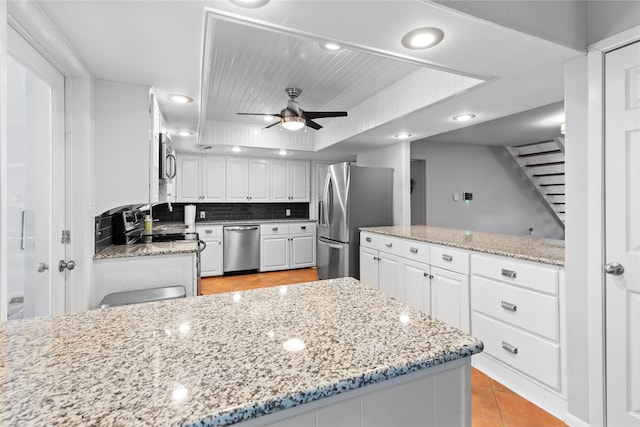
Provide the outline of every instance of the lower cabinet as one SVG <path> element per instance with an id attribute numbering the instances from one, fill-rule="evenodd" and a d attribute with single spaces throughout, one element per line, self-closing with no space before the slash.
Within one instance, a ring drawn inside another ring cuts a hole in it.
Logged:
<path id="1" fill-rule="evenodd" d="M 223 274 L 223 226 L 218 226 L 196 225 L 196 231 L 200 239 L 206 243 L 206 247 L 200 254 L 200 268 L 202 277 L 219 276 Z"/>
<path id="2" fill-rule="evenodd" d="M 470 333 L 470 304 L 469 275 L 458 272 L 451 271 L 431 265 L 430 252 L 434 251 L 438 258 L 433 260 L 436 264 L 458 269 L 463 272 L 468 272 L 469 256 L 467 252 L 456 250 L 445 250 L 439 246 L 432 246 L 419 242 L 376 234 L 363 232 L 361 236 L 360 259 L 361 281 L 384 292 L 389 295 L 466 332 Z M 448 264 L 442 264 L 442 257 L 446 259 Z"/>
<path id="3" fill-rule="evenodd" d="M 274 223 L 260 225 L 260 242 L 261 246 L 260 255 L 260 271 L 272 271 L 312 267 L 316 265 L 316 223 Z"/>

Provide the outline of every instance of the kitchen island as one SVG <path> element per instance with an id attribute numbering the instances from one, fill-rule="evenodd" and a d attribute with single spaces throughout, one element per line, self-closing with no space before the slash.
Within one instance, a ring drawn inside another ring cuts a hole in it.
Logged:
<path id="1" fill-rule="evenodd" d="M 482 342 L 351 278 L 324 281 L 73 313 L 57 317 L 6 322 L 0 325 L 0 346 L 5 350 L 0 357 L 0 425 L 231 425 L 245 420 L 250 425 L 352 425 L 357 418 L 364 425 L 414 425 L 418 419 L 424 425 L 470 425 L 470 356 L 482 351 Z"/>

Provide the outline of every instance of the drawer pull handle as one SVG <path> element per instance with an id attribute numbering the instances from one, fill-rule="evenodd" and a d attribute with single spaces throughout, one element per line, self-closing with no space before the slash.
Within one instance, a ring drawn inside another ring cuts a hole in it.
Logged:
<path id="1" fill-rule="evenodd" d="M 508 343 L 504 341 L 502 341 L 502 348 L 507 351 L 513 354 L 517 354 L 518 352 L 518 351 L 517 347 L 513 346 L 513 345 Z"/>
<path id="2" fill-rule="evenodd" d="M 508 277 L 511 278 L 516 278 L 517 276 L 516 272 L 511 270 L 505 269 L 501 269 L 501 272 L 502 276 Z"/>
<path id="3" fill-rule="evenodd" d="M 501 306 L 502 308 L 513 312 L 517 311 L 517 305 L 515 304 L 504 301 L 501 301 Z"/>
<path id="4" fill-rule="evenodd" d="M 210 229 L 206 229 L 205 232 L 205 233 L 210 234 L 214 231 Z"/>
<path id="5" fill-rule="evenodd" d="M 444 261 L 450 262 L 454 259 L 453 258 L 451 255 L 447 255 L 445 254 L 441 256 Z"/>
<path id="6" fill-rule="evenodd" d="M 365 240 L 367 241 L 365 242 L 371 242 L 371 238 L 369 237 L 368 236 Z"/>
<path id="7" fill-rule="evenodd" d="M 274 227 L 273 226 L 272 231 L 278 231 L 278 227 Z"/>
<path id="8" fill-rule="evenodd" d="M 418 249 L 413 247 L 411 247 L 410 250 L 410 252 L 415 254 L 418 253 Z"/>
<path id="9" fill-rule="evenodd" d="M 301 230 L 306 230 L 306 226 L 301 226 Z"/>
<path id="10" fill-rule="evenodd" d="M 390 248 L 392 247 L 392 243 L 386 243 L 385 245 Z"/>

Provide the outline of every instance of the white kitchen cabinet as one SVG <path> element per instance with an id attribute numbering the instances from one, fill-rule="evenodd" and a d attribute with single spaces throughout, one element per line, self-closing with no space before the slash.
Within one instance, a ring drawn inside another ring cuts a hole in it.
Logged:
<path id="1" fill-rule="evenodd" d="M 196 225 L 196 231 L 200 239 L 206 243 L 206 247 L 200 254 L 200 268 L 202 277 L 219 276 L 223 274 L 223 226 L 205 225 Z"/>
<path id="2" fill-rule="evenodd" d="M 468 333 L 471 329 L 470 325 L 469 276 L 431 266 L 430 270 L 431 286 L 431 303 L 432 315 L 437 318 Z"/>
<path id="3" fill-rule="evenodd" d="M 316 265 L 316 228 L 315 223 L 271 223 L 261 225 L 261 252 L 260 271 L 271 271 L 311 267 Z"/>
<path id="4" fill-rule="evenodd" d="M 94 148 L 95 212 L 100 213 L 125 205 L 140 205 L 157 202 L 159 189 L 158 169 L 159 149 L 155 121 L 158 116 L 153 108 L 157 108 L 150 86 L 127 84 L 99 80 L 94 83 L 95 150 Z"/>
<path id="5" fill-rule="evenodd" d="M 310 202 L 310 163 L 306 161 L 287 161 L 273 160 L 271 163 L 270 181 L 271 195 L 270 200 L 273 202 Z"/>
<path id="6" fill-rule="evenodd" d="M 197 295 L 197 253 L 183 253 L 185 254 L 157 255 L 140 256 L 95 260 L 93 266 L 93 280 L 91 286 L 91 308 L 98 308 L 103 298 L 109 293 L 173 286 L 184 286 L 187 297 Z"/>
<path id="7" fill-rule="evenodd" d="M 225 202 L 225 191 L 226 163 L 224 157 L 210 156 L 201 156 L 181 154 L 178 157 L 178 166 L 176 179 L 177 183 L 177 201 L 182 202 Z"/>
<path id="8" fill-rule="evenodd" d="M 260 159 L 236 158 L 227 158 L 227 202 L 265 202 L 269 201 L 269 161 Z"/>
<path id="9" fill-rule="evenodd" d="M 473 363 L 477 368 L 509 387 L 517 390 L 522 396 L 551 413 L 560 414 L 566 412 L 566 355 L 564 326 L 561 315 L 563 288 L 562 276 L 560 267 L 499 256 L 472 254 L 471 259 L 471 312 L 472 334 L 484 342 L 484 352 L 473 357 Z"/>
<path id="10" fill-rule="evenodd" d="M 361 281 L 377 288 L 389 295 L 468 333 L 470 329 L 469 277 L 466 273 L 469 269 L 469 252 L 436 246 L 413 240 L 373 233 L 362 232 L 360 245 Z M 432 263 L 457 270 L 451 271 L 431 265 Z"/>

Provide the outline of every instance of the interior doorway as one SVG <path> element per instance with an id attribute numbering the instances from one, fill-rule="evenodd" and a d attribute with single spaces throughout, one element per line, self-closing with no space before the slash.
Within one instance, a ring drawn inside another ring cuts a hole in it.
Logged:
<path id="1" fill-rule="evenodd" d="M 65 274 L 58 271 L 56 260 L 65 258 L 65 246 L 58 235 L 65 226 L 65 170 L 64 109 L 64 77 L 15 31 L 8 27 L 7 82 L 7 223 L 8 227 L 7 240 L 7 319 L 47 316 L 64 312 L 65 290 Z"/>
<path id="2" fill-rule="evenodd" d="M 426 225 L 426 160 L 413 159 L 410 161 L 411 205 L 411 225 Z"/>

